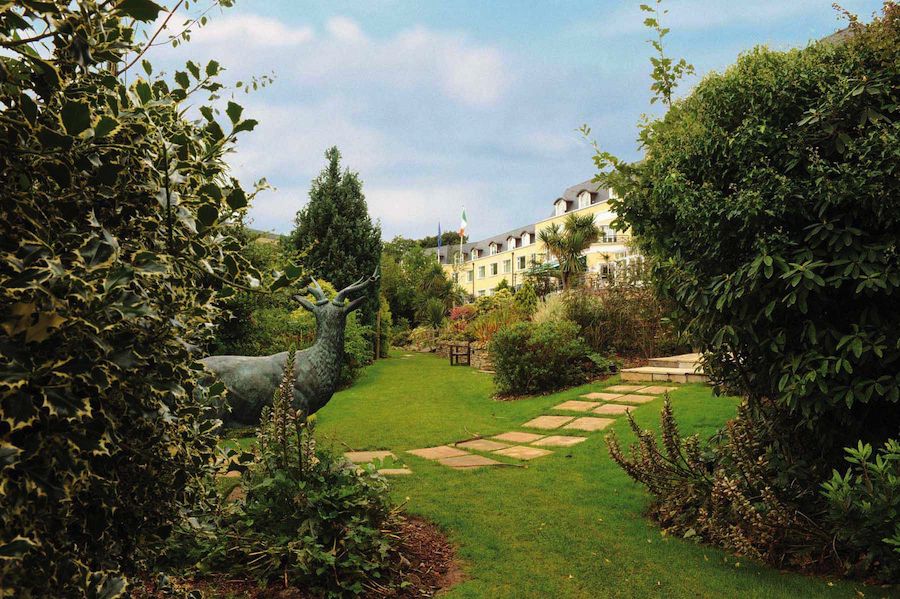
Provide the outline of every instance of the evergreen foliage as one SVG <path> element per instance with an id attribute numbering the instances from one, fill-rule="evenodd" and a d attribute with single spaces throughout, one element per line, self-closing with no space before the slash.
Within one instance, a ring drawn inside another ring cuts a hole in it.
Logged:
<path id="1" fill-rule="evenodd" d="M 648 156 L 640 165 L 625 165 L 600 152 L 597 166 L 615 166 L 615 172 L 603 177 L 615 187 L 621 199 L 612 201 L 623 225 L 632 227 L 643 253 L 652 260 L 659 292 L 673 303 L 692 343 L 705 353 L 705 369 L 719 385 L 747 397 L 747 404 L 733 427 L 753 436 L 753 445 L 716 440 L 708 450 L 731 483 L 717 526 L 741 530 L 740 538 L 712 533 L 703 538 L 779 563 L 818 568 L 828 564 L 861 575 L 885 575 L 883 564 L 866 557 L 880 545 L 882 554 L 894 557 L 881 538 L 845 535 L 852 523 L 829 521 L 820 485 L 841 464 L 845 447 L 880 446 L 897 435 L 900 418 L 900 314 L 896 308 L 900 277 L 897 242 L 900 237 L 900 106 L 900 6 L 887 1 L 883 16 L 864 26 L 854 20 L 842 42 L 822 42 L 788 53 L 756 48 L 723 73 L 707 76 L 686 99 L 673 103 L 665 118 L 647 125 L 640 134 Z M 766 475 L 746 485 L 739 481 L 753 459 Z M 803 517 L 780 519 L 778 506 Z M 743 462 L 734 461 L 735 452 L 754 452 Z M 696 505 L 685 507 L 684 516 L 700 514 Z M 774 522 L 783 528 L 773 536 L 767 528 Z"/>
<path id="2" fill-rule="evenodd" d="M 215 60 L 202 67 L 191 62 L 170 81 L 152 75 L 150 63 L 143 61 L 144 75 L 121 76 L 137 62 L 134 22 L 154 22 L 161 8 L 149 0 L 106 2 L 85 1 L 0 3 L 0 185 L 3 197 L 0 225 L 0 397 L 3 417 L 0 423 L 0 595 L 23 597 L 118 596 L 127 586 L 127 575 L 152 564 L 157 550 L 181 517 L 181 510 L 196 501 L 215 447 L 214 424 L 202 406 L 223 387 L 202 388 L 191 349 L 205 344 L 217 299 L 232 291 L 224 282 L 253 287 L 261 277 L 238 252 L 241 243 L 228 230 L 247 205 L 250 197 L 228 173 L 223 159 L 240 132 L 252 130 L 256 122 L 242 117 L 242 107 L 230 101 L 224 115 L 203 103 L 222 91 Z M 188 102 L 200 106 L 201 121 L 191 122 L 183 117 Z"/>
<path id="3" fill-rule="evenodd" d="M 328 280 L 338 288 L 344 288 L 363 276 L 369 276 L 377 270 L 380 264 L 382 248 L 380 226 L 371 220 L 358 173 L 341 169 L 341 154 L 336 146 L 326 150 L 327 165 L 313 182 L 309 194 L 309 202 L 298 211 L 290 238 L 294 250 L 306 252 L 297 259 L 314 276 Z M 360 310 L 362 322 L 368 325 L 374 324 L 379 305 L 380 282 L 366 290 L 366 298 Z"/>

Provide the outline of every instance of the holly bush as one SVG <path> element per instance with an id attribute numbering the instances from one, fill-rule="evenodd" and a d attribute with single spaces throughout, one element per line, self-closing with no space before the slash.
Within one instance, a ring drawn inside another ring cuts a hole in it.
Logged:
<path id="1" fill-rule="evenodd" d="M 222 115 L 203 101 L 220 93 L 219 64 L 189 64 L 170 81 L 154 75 L 146 60 L 139 76 L 134 24 L 153 21 L 162 8 L 148 0 L 44 2 L 0 2 L 0 187 L 2 194 L 0 250 L 0 469 L 0 594 L 19 596 L 118 596 L 127 586 L 127 575 L 152 562 L 155 551 L 179 520 L 180 510 L 195 500 L 215 446 L 213 427 L 202 401 L 222 391 L 222 386 L 200 387 L 191 348 L 202 344 L 215 314 L 214 301 L 232 290 L 225 282 L 252 287 L 260 276 L 243 261 L 226 227 L 246 206 L 250 195 L 229 175 L 223 160 L 239 133 L 254 128 L 232 101 Z M 199 106 L 200 121 L 190 121 L 184 115 L 188 100 Z"/>

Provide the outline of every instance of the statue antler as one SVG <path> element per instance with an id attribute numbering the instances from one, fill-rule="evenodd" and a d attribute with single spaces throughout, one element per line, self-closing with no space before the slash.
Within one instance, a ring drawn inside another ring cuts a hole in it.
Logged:
<path id="1" fill-rule="evenodd" d="M 379 276 L 377 266 L 372 275 L 366 279 L 365 275 L 352 284 L 340 291 L 334 299 L 333 303 L 338 306 L 342 306 L 345 299 L 349 294 L 365 289 L 373 283 L 378 280 Z M 350 303 L 348 307 L 351 305 L 355 307 L 358 303 L 359 298 Z M 348 311 L 352 310 L 351 307 Z"/>
<path id="2" fill-rule="evenodd" d="M 324 291 L 321 287 L 316 279 L 313 277 L 311 278 L 313 287 L 307 287 L 308 292 L 314 296 L 316 300 L 316 305 L 321 305 L 326 304 L 328 300 L 327 296 Z"/>

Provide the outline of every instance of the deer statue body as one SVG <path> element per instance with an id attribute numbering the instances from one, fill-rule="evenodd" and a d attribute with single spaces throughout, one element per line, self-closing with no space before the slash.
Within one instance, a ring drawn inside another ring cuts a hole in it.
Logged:
<path id="1" fill-rule="evenodd" d="M 294 407 L 309 416 L 322 408 L 331 398 L 337 386 L 344 357 L 344 334 L 347 316 L 358 307 L 362 297 L 346 302 L 348 295 L 365 289 L 379 278 L 377 274 L 361 279 L 338 293 L 333 300 L 329 300 L 314 278 L 312 285 L 293 298 L 316 317 L 316 341 L 310 348 L 295 353 Z M 288 356 L 288 351 L 268 356 L 210 356 L 199 361 L 223 383 L 227 390 L 227 405 L 220 406 L 219 417 L 231 423 L 244 424 L 258 424 L 263 406 L 271 404 L 275 390 L 280 385 L 283 369 Z M 314 296 L 315 304 L 302 296 L 308 292 Z"/>

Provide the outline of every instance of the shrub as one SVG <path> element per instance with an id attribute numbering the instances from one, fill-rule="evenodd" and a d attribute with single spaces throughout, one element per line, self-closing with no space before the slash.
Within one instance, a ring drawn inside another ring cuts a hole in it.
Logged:
<path id="1" fill-rule="evenodd" d="M 531 319 L 534 315 L 537 309 L 538 303 L 538 298 L 533 285 L 526 281 L 515 294 L 514 299 L 517 307 L 524 318 Z"/>
<path id="2" fill-rule="evenodd" d="M 842 476 L 836 469 L 831 478 L 823 484 L 823 493 L 829 504 L 825 519 L 835 538 L 835 546 L 844 563 L 845 571 L 864 575 L 872 571 L 880 580 L 893 581 L 900 579 L 900 442 L 890 438 L 873 457 L 872 445 L 859 443 L 856 448 L 846 448 L 846 459 L 851 465 Z"/>
<path id="3" fill-rule="evenodd" d="M 7 3 L 0 12 L 0 40 L 24 40 L 4 48 L 0 60 L 0 181 L 3 197 L 0 213 L 0 335 L 2 470 L 0 478 L 0 595 L 23 597 L 117 596 L 126 585 L 126 576 L 151 564 L 184 507 L 193 503 L 215 448 L 214 425 L 203 408 L 208 391 L 199 386 L 190 348 L 205 345 L 223 280 L 243 284 L 260 278 L 240 255 L 227 226 L 247 204 L 248 196 L 229 175 L 223 159 L 240 132 L 252 129 L 256 121 L 241 119 L 241 107 L 231 102 L 221 122 L 210 107 L 200 106 L 201 122 L 183 119 L 187 104 L 203 104 L 201 96 L 218 90 L 216 61 L 201 67 L 193 63 L 172 82 L 131 73 L 116 77 L 141 47 L 133 39 L 137 21 L 153 22 L 160 7 L 151 2 Z M 35 43 L 25 41 L 46 29 Z"/>
<path id="4" fill-rule="evenodd" d="M 563 295 L 563 310 L 565 318 L 579 324 L 580 334 L 594 351 L 607 352 L 619 355 L 646 358 L 673 353 L 687 348 L 679 344 L 672 325 L 668 319 L 671 309 L 657 298 L 652 288 L 645 285 L 615 283 L 597 293 L 581 290 L 572 290 Z"/>
<path id="5" fill-rule="evenodd" d="M 375 335 L 370 327 L 359 323 L 357 312 L 353 312 L 346 319 L 344 347 L 344 357 L 339 384 L 341 388 L 349 387 L 360 374 L 362 368 L 373 362 L 372 344 L 369 338 Z"/>
<path id="6" fill-rule="evenodd" d="M 425 325 L 429 326 L 434 329 L 439 329 L 443 324 L 446 312 L 444 302 L 437 298 L 427 298 L 423 303 L 419 310 L 418 315 L 419 320 Z"/>
<path id="7" fill-rule="evenodd" d="M 536 324 L 529 322 L 520 322 L 499 330 L 493 337 L 489 345 L 489 352 L 495 371 L 495 383 L 500 394 L 532 394 L 550 391 L 566 386 L 578 384 L 585 381 L 585 361 L 589 353 L 589 348 L 577 335 L 577 326 L 572 322 L 559 321 Z"/>
<path id="8" fill-rule="evenodd" d="M 241 480 L 242 499 L 224 503 L 201 517 L 199 526 L 187 531 L 173 554 L 188 563 L 200 574 L 215 572 L 251 577 L 263 584 L 282 583 L 332 597 L 359 595 L 376 583 L 382 592 L 396 585 L 390 566 L 397 556 L 399 519 L 389 502 L 386 481 L 371 468 L 361 469 L 316 447 L 312 426 L 301 413 L 293 408 L 293 359 L 288 359 L 282 381 L 270 409 L 266 406 L 259 432 L 256 451 Z"/>
<path id="9" fill-rule="evenodd" d="M 532 318 L 533 321 L 538 323 L 545 322 L 565 320 L 565 306 L 562 295 L 557 294 L 547 296 L 539 301 L 537 309 Z"/>
<path id="10" fill-rule="evenodd" d="M 900 6 L 889 1 L 882 16 L 865 27 L 855 23 L 840 43 L 821 43 L 785 53 L 757 47 L 723 73 L 707 76 L 688 97 L 673 105 L 663 119 L 647 126 L 642 134 L 647 160 L 635 165 L 621 166 L 608 180 L 622 198 L 612 203 L 620 218 L 617 228 L 631 227 L 643 253 L 653 261 L 660 296 L 671 300 L 691 342 L 705 352 L 705 370 L 717 384 L 747 397 L 747 408 L 738 419 L 759 435 L 752 458 L 767 462 L 767 494 L 774 503 L 791 505 L 819 530 L 825 527 L 826 501 L 818 487 L 841 460 L 843 448 L 861 442 L 877 446 L 896 434 L 900 413 L 900 312 L 896 308 L 900 284 L 896 247 L 900 232 L 900 179 L 895 168 L 900 154 L 900 107 L 894 91 L 900 86 Z M 830 557 L 830 537 L 823 534 L 802 551 L 790 552 L 784 544 L 760 551 L 771 561 L 815 568 Z M 775 520 L 784 538 L 803 533 L 802 523 Z M 751 526 L 756 508 L 750 491 L 742 495 L 752 502 L 741 522 Z M 730 469 L 730 452 L 716 447 L 721 468 Z M 867 560 L 844 555 L 844 562 L 864 564 Z M 736 465 L 727 480 L 740 480 Z"/>

